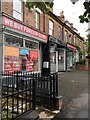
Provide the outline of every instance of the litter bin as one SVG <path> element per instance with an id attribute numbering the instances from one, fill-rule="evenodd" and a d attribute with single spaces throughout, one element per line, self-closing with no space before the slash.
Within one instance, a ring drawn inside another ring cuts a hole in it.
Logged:
<path id="1" fill-rule="evenodd" d="M 62 108 L 63 103 L 62 96 L 56 96 L 55 99 L 56 99 L 55 102 L 56 100 L 55 109 L 57 110 L 61 110 Z"/>

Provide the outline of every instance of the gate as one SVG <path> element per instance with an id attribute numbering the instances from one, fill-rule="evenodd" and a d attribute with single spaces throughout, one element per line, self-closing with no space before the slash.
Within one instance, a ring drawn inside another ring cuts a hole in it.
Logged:
<path id="1" fill-rule="evenodd" d="M 41 106 L 52 109 L 55 109 L 55 98 L 58 94 L 58 84 L 57 73 L 55 73 L 51 75 L 46 77 L 41 75 L 41 73 L 29 73 L 25 72 L 25 73 L 18 72 L 16 73 L 7 73 L 2 75 L 2 120 L 4 119 L 7 120 L 12 119 L 12 120 L 20 116 L 26 112 L 30 110 L 36 109 L 34 108 L 37 106 Z"/>
<path id="2" fill-rule="evenodd" d="M 37 78 L 36 76 L 37 79 L 35 79 L 36 87 L 36 105 L 45 107 L 51 109 L 55 109 L 55 100 L 57 99 L 55 99 L 58 94 L 58 80 L 57 73 L 53 73 L 55 74 L 51 74 L 50 76 L 41 76 L 37 74 Z"/>

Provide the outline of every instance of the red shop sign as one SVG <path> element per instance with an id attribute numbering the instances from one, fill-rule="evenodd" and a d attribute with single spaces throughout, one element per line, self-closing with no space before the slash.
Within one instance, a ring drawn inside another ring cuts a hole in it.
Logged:
<path id="1" fill-rule="evenodd" d="M 7 26 L 20 31 L 31 35 L 35 37 L 40 38 L 46 41 L 48 40 L 48 36 L 37 31 L 33 29 L 31 29 L 31 28 L 24 25 L 23 24 L 16 21 L 12 19 L 5 16 L 3 16 L 3 24 Z"/>
<path id="2" fill-rule="evenodd" d="M 73 46 L 69 44 L 67 44 L 67 47 L 72 48 L 70 49 L 76 50 L 76 47 Z"/>
<path id="3" fill-rule="evenodd" d="M 38 50 L 31 50 L 29 51 L 31 59 L 38 59 Z"/>

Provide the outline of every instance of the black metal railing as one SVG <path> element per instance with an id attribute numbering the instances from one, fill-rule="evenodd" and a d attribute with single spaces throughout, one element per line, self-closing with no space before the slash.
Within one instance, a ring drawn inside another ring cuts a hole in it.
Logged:
<path id="1" fill-rule="evenodd" d="M 56 109 L 55 108 L 55 98 L 58 94 L 58 80 L 57 73 L 55 73 L 49 76 L 42 76 L 41 73 L 36 73 L 22 72 L 18 72 L 16 73 L 7 73 L 2 74 L 2 119 L 8 120 L 9 119 L 14 119 L 20 116 L 26 112 L 30 110 L 31 110 L 35 109 L 36 105 L 41 106 L 48 108 Z"/>
<path id="2" fill-rule="evenodd" d="M 36 83 L 35 81 L 36 85 L 36 105 L 42 106 L 47 108 L 54 109 L 55 109 L 55 99 L 58 94 L 58 78 L 57 73 L 55 73 L 49 76 L 42 76 L 38 78 L 37 76 L 38 79 L 35 79 Z"/>
<path id="3" fill-rule="evenodd" d="M 3 74 L 2 83 L 2 119 L 13 119 L 21 115 L 29 110 L 34 109 L 35 109 L 35 104 L 34 100 L 35 102 L 34 93 L 35 95 L 34 86 L 35 82 L 34 81 L 35 79 L 33 78 L 34 74 L 35 73 L 30 74 L 32 73 L 20 73 L 16 72 L 18 73 L 14 73 L 10 74 L 10 73 Z"/>

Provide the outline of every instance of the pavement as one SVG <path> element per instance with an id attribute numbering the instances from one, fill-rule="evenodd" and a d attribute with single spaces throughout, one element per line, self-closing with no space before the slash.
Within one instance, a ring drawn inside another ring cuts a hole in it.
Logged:
<path id="1" fill-rule="evenodd" d="M 67 72 L 62 72 L 58 73 L 58 91 L 59 95 L 63 97 L 63 104 L 64 108 L 60 111 L 60 110 L 53 111 L 46 109 L 42 107 L 37 107 L 36 109 L 36 113 L 38 113 L 39 120 L 43 120 L 45 119 L 52 120 L 56 120 L 62 118 L 88 118 L 88 108 L 89 110 L 88 105 L 88 78 L 89 76 L 88 71 L 78 71 L 74 70 L 70 72 L 69 71 Z"/>
<path id="2" fill-rule="evenodd" d="M 89 110 L 88 105 L 88 83 L 89 75 L 88 71 L 79 71 L 73 70 L 75 71 L 68 72 L 62 73 L 64 74 L 59 74 L 59 83 L 58 81 L 59 89 L 59 94 L 63 96 L 64 109 L 56 115 L 54 117 L 52 120 L 56 120 L 62 118 L 88 118 L 88 108 Z"/>
<path id="3" fill-rule="evenodd" d="M 88 71 L 82 71 L 72 70 L 74 71 L 62 72 L 58 73 L 58 88 L 59 96 L 60 94 L 63 98 L 63 104 L 64 108 L 60 111 L 61 110 L 57 111 L 50 111 L 43 109 L 39 113 L 39 119 L 43 120 L 47 118 L 51 120 L 56 120 L 62 118 L 88 118 L 88 79 L 89 75 Z"/>

